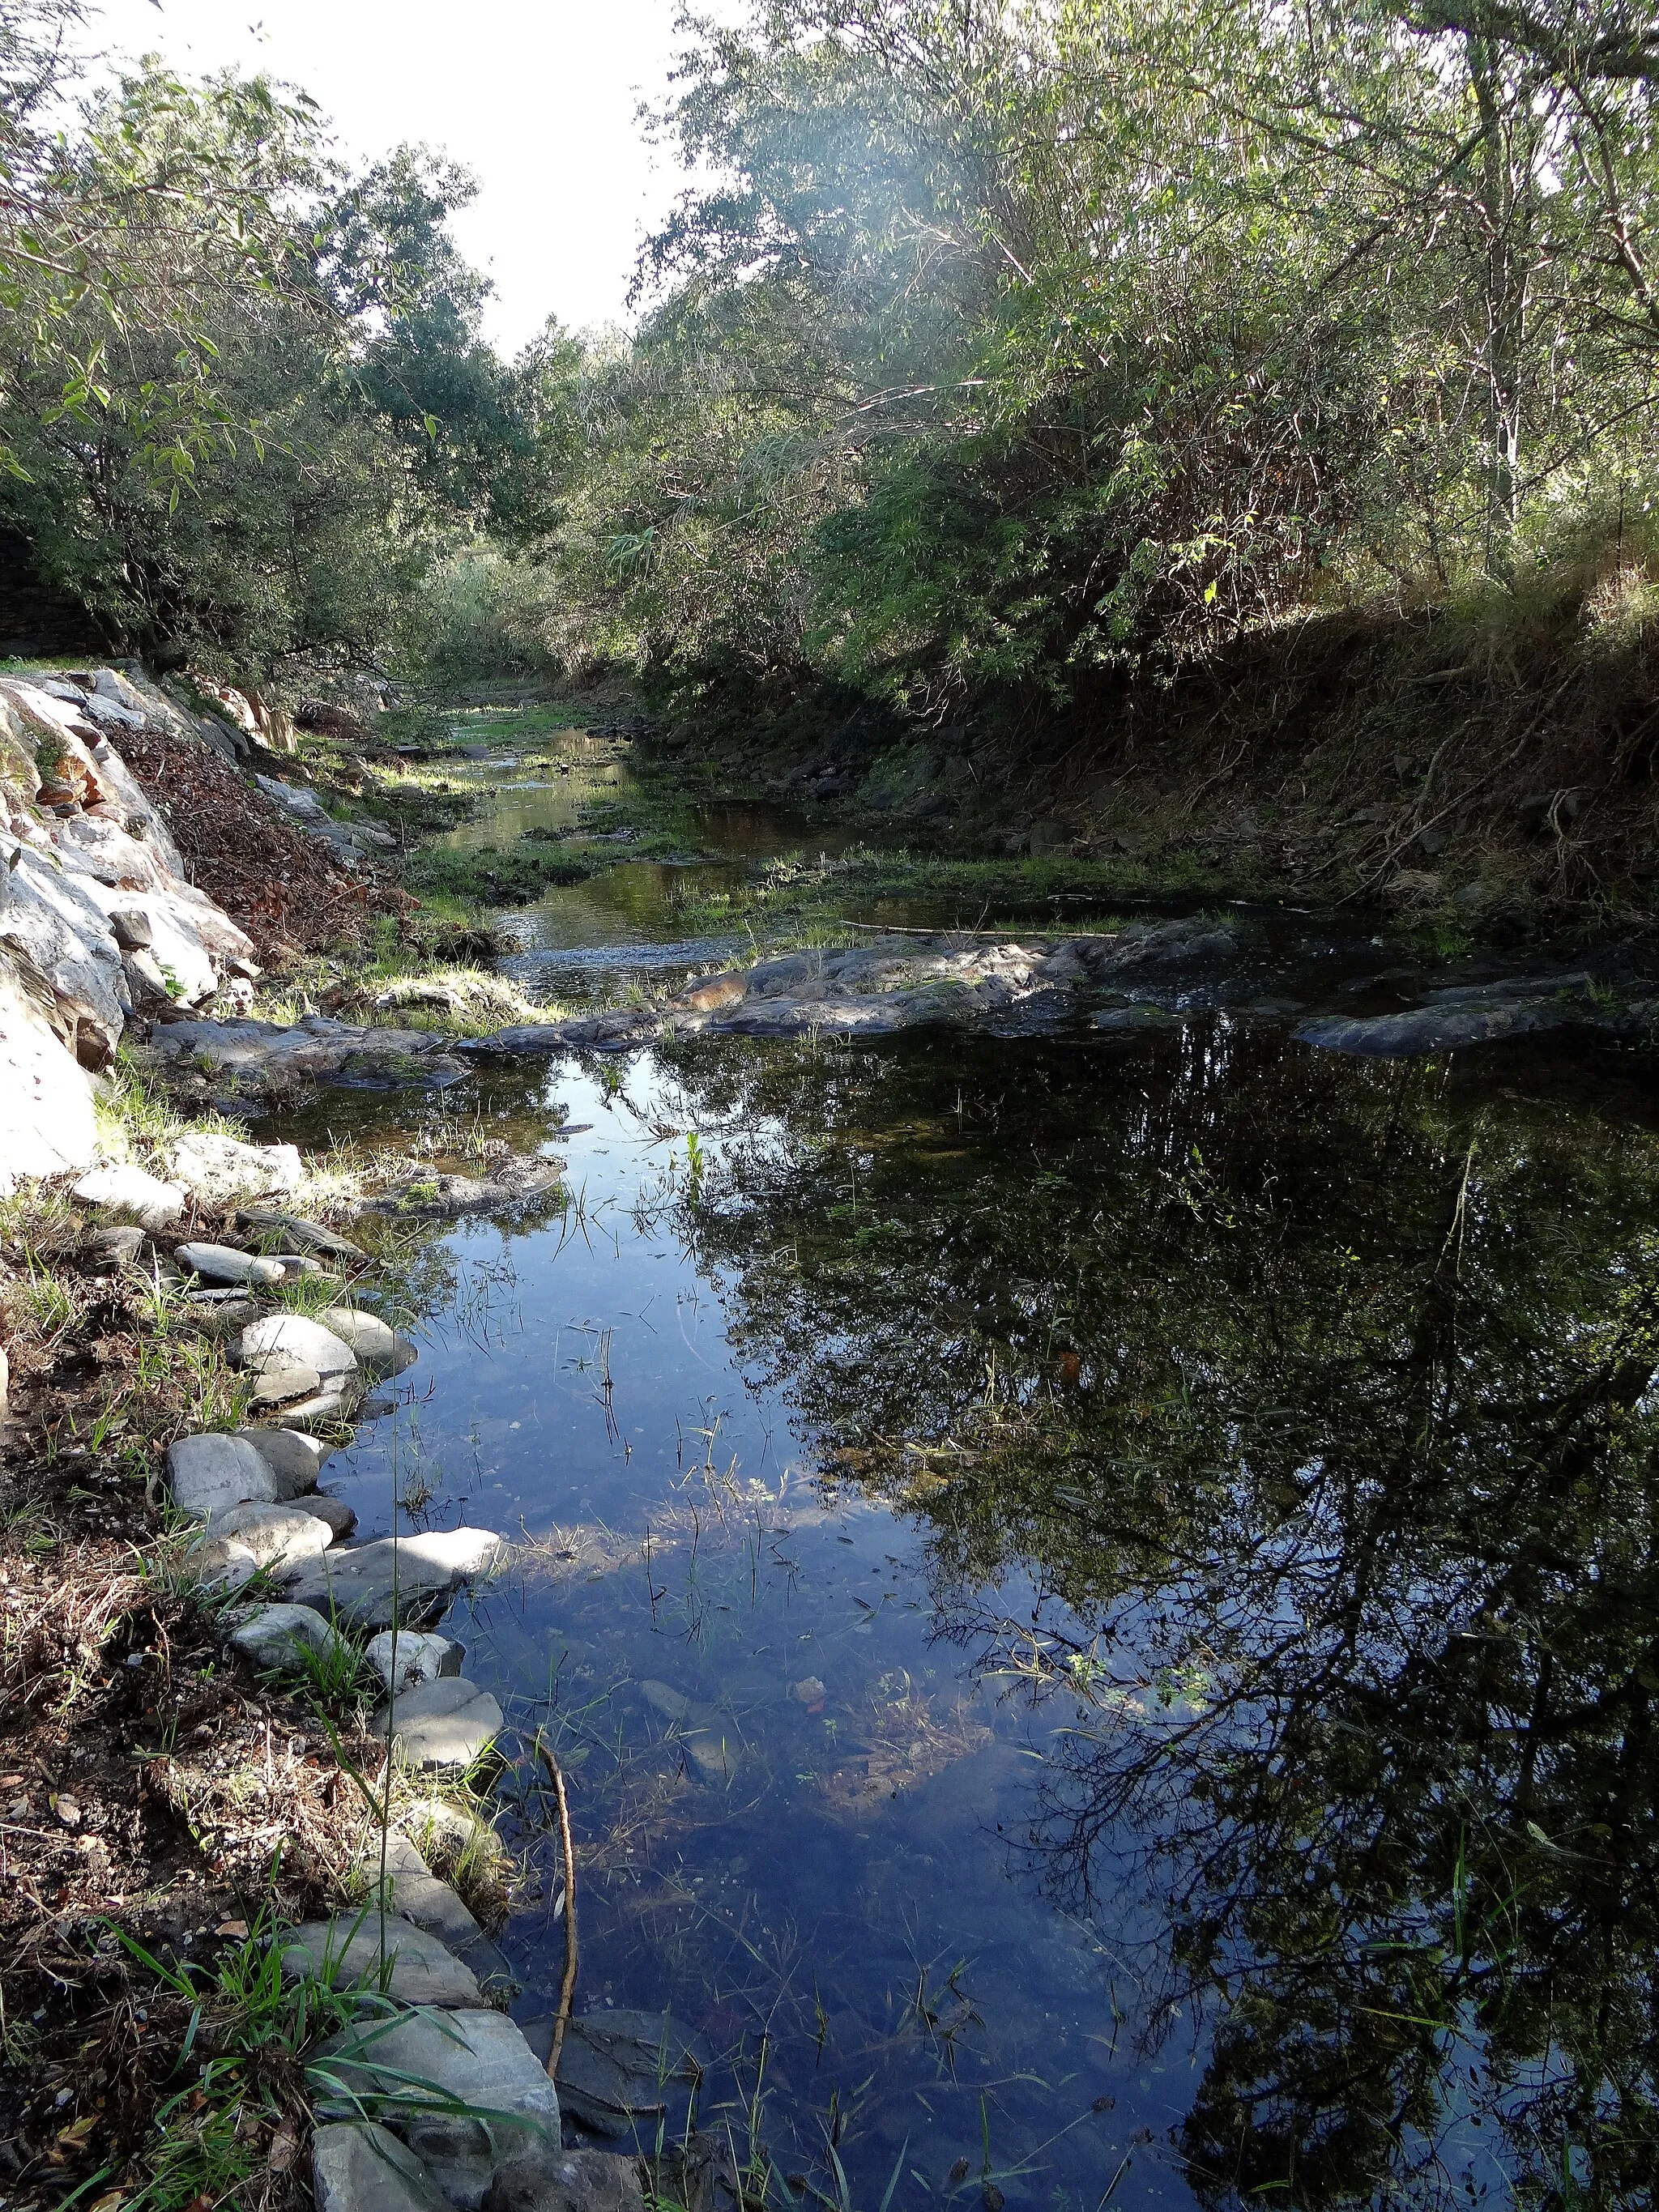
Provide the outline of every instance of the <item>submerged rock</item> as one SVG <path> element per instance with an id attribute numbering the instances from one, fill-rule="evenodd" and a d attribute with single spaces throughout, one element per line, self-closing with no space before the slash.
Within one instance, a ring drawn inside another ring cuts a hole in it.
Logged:
<path id="1" fill-rule="evenodd" d="M 1299 1040 L 1323 1049 L 1364 1056 L 1406 1057 L 1449 1050 L 1564 1027 L 1580 1017 L 1571 1003 L 1552 1000 L 1510 999 L 1495 1002 L 1457 1002 L 1370 1017 L 1331 1017 L 1304 1022 L 1294 1032 Z"/>
<path id="2" fill-rule="evenodd" d="M 483 2212 L 646 2212 L 638 2158 L 592 2149 L 524 2151 L 497 2167 L 483 2203 Z"/>
<path id="3" fill-rule="evenodd" d="M 525 1156 L 501 1163 L 486 1179 L 458 1175 L 422 1175 L 412 1177 L 374 1202 L 376 1211 L 416 1218 L 455 1218 L 471 1212 L 499 1213 L 517 1208 L 559 1188 L 565 1163 L 560 1158 Z"/>
<path id="4" fill-rule="evenodd" d="M 321 1613 L 365 1629 L 387 1628 L 430 1617 L 449 1595 L 487 1570 L 502 1548 L 502 1538 L 490 1531 L 464 1528 L 450 1532 L 428 1532 L 328 1553 L 295 1576 L 285 1577 L 291 1601 L 311 1605 Z"/>

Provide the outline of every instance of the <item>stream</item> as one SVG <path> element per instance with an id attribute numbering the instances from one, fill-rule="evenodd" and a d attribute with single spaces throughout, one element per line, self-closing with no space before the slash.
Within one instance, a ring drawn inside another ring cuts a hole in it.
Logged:
<path id="1" fill-rule="evenodd" d="M 774 2162 L 783 2197 L 853 2206 L 1066 2207 L 1647 2201 L 1656 2157 L 1659 1411 L 1659 1131 L 1650 1060 L 1542 1037 L 1424 1061 L 1348 1060 L 1294 1041 L 1289 1024 L 1212 1012 L 1164 1034 L 995 1036 L 945 1029 L 871 1041 L 696 1039 L 615 1057 L 489 1062 L 447 1092 L 330 1093 L 259 1125 L 315 1147 L 332 1133 L 457 1150 L 480 1133 L 567 1159 L 568 1203 L 514 1226 L 476 1219 L 430 1237 L 410 1264 L 421 1361 L 325 1472 L 370 1534 L 464 1522 L 501 1529 L 526 1548 L 447 1621 L 523 1747 L 499 1783 L 499 1825 L 530 1869 L 503 1936 L 527 2021 L 556 2008 L 563 1954 L 562 1861 L 533 1741 L 539 1729 L 568 1774 L 579 1855 L 580 2012 L 669 2010 L 704 2064 L 697 2118 Z M 718 966 L 734 947 L 679 933 L 678 888 L 734 876 L 805 836 L 787 815 L 711 809 L 687 864 L 629 859 L 507 916 L 524 948 L 501 963 L 532 993 L 574 1003 L 635 980 Z M 565 774 L 501 758 L 465 766 L 492 796 L 456 840 L 568 828 L 615 766 L 573 738 Z M 1359 977 L 1390 956 L 1294 916 L 1274 923 L 1286 968 Z"/>

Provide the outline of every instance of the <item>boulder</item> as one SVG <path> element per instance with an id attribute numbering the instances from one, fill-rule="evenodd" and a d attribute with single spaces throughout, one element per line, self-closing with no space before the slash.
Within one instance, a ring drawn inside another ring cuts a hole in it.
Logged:
<path id="1" fill-rule="evenodd" d="M 355 1353 L 341 1339 L 319 1323 L 296 1314 L 271 1315 L 246 1328 L 240 1339 L 237 1356 L 241 1364 L 257 1372 L 303 1366 L 314 1370 L 325 1382 L 355 1376 L 358 1364 Z"/>
<path id="2" fill-rule="evenodd" d="M 449 1676 L 426 1682 L 379 1707 L 370 1723 L 372 1733 L 389 1737 L 393 1752 L 409 1766 L 429 1768 L 464 1768 L 471 1765 L 487 1750 L 504 1725 L 504 1716 L 495 1697 L 461 1676 Z"/>
<path id="3" fill-rule="evenodd" d="M 239 1589 L 260 1571 L 260 1561 L 248 1547 L 236 1539 L 210 1534 L 191 1546 L 187 1562 L 203 1588 L 210 1593 L 221 1593 Z"/>
<path id="4" fill-rule="evenodd" d="M 371 1638 L 365 1649 L 364 1658 L 380 1677 L 387 1692 L 400 1696 L 422 1684 L 458 1675 L 465 1655 L 462 1644 L 443 1635 L 404 1630 L 382 1632 Z"/>
<path id="5" fill-rule="evenodd" d="M 326 1657 L 337 1650 L 349 1649 L 343 1639 L 310 1608 L 279 1603 L 262 1607 L 234 1626 L 229 1639 L 232 1648 L 263 1669 L 296 1667 L 302 1650 Z"/>
<path id="6" fill-rule="evenodd" d="M 447 2205 L 419 2160 L 384 2127 L 356 2118 L 317 2129 L 313 2140 L 313 2189 L 316 2212 L 447 2212 Z"/>
<path id="7" fill-rule="evenodd" d="M 295 1366 L 269 1369 L 259 1374 L 250 1395 L 249 1406 L 256 1413 L 266 1408 L 291 1405 L 298 1401 L 313 1398 L 321 1388 L 321 1378 L 314 1369 Z"/>
<path id="8" fill-rule="evenodd" d="M 416 1358 L 412 1347 L 378 1316 L 356 1308 L 333 1306 L 322 1310 L 317 1321 L 351 1348 L 363 1366 L 382 1371 L 399 1371 Z"/>
<path id="9" fill-rule="evenodd" d="M 434 1531 L 376 1541 L 327 1553 L 289 1579 L 288 1595 L 294 1602 L 311 1605 L 325 1615 L 361 1628 L 372 1630 L 416 1622 L 441 1610 L 443 1599 L 489 1568 L 502 1548 L 502 1539 L 493 1532 L 465 1528 L 448 1532 Z"/>
<path id="10" fill-rule="evenodd" d="M 381 1992 L 400 2005 L 468 2009 L 479 2007 L 482 1995 L 474 1975 L 441 1941 L 403 1919 L 370 1906 L 350 1917 L 301 1924 L 282 1951 L 282 1971 L 288 1980 L 321 1979 L 337 1990 L 361 1987 Z"/>
<path id="11" fill-rule="evenodd" d="M 265 1288 L 277 1287 L 285 1278 L 280 1265 L 230 1247 L 210 1243 L 187 1242 L 178 1246 L 174 1255 L 177 1265 L 206 1281 L 230 1285 L 248 1284 Z"/>
<path id="12" fill-rule="evenodd" d="M 54 1176 L 83 1170 L 95 1157 L 99 1138 L 93 1096 L 87 1073 L 63 1039 L 48 992 L 0 949 L 0 1197 L 12 1194 L 18 1178 Z"/>
<path id="13" fill-rule="evenodd" d="M 239 1437 L 219 1432 L 186 1437 L 173 1442 L 167 1452 L 168 1475 L 175 1506 L 182 1513 L 209 1524 L 242 1503 L 277 1504 L 283 1495 L 282 1483 L 261 1454 Z"/>
<path id="14" fill-rule="evenodd" d="M 75 1198 L 108 1211 L 133 1215 L 145 1230 L 152 1233 L 166 1229 L 178 1220 L 187 1203 L 187 1194 L 179 1183 L 162 1181 L 142 1168 L 125 1164 L 111 1164 L 95 1167 L 72 1187 Z"/>
<path id="15" fill-rule="evenodd" d="M 325 1520 L 295 1505 L 251 1502 L 233 1507 L 216 1517 L 212 1524 L 216 1534 L 239 1543 L 250 1551 L 261 1568 L 275 1569 L 320 1555 L 332 1541 L 332 1532 Z"/>
<path id="16" fill-rule="evenodd" d="M 292 1145 L 256 1146 L 210 1133 L 191 1133 L 175 1140 L 173 1154 L 173 1174 L 201 1203 L 216 1207 L 228 1206 L 239 1199 L 289 1194 L 299 1188 L 304 1171 L 298 1149 Z"/>

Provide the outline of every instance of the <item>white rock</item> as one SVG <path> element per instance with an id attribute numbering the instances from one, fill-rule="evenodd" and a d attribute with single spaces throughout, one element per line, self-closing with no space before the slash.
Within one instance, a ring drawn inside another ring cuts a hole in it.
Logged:
<path id="1" fill-rule="evenodd" d="M 457 1675 L 465 1654 L 461 1644 L 441 1634 L 406 1631 L 382 1631 L 368 1640 L 364 1656 L 390 1693 L 398 1697 L 422 1683 Z"/>
<path id="2" fill-rule="evenodd" d="M 176 1508 L 188 1516 L 209 1523 L 243 1503 L 276 1504 L 281 1497 L 280 1480 L 258 1450 L 234 1435 L 211 1433 L 182 1437 L 169 1447 L 167 1456 L 168 1474 Z"/>
<path id="3" fill-rule="evenodd" d="M 332 1534 L 326 1522 L 294 1505 L 250 1502 L 235 1506 L 216 1516 L 212 1525 L 217 1534 L 245 1546 L 262 1568 L 277 1568 L 314 1558 L 328 1548 Z"/>
<path id="4" fill-rule="evenodd" d="M 185 1210 L 188 1195 L 179 1184 L 163 1181 L 136 1165 L 112 1164 L 96 1167 L 73 1186 L 74 1197 L 108 1210 L 134 1215 L 143 1227 L 153 1233 L 175 1223 Z"/>
<path id="5" fill-rule="evenodd" d="M 241 1364 L 257 1372 L 286 1367 L 303 1366 L 314 1370 L 324 1381 L 356 1375 L 358 1364 L 353 1350 L 329 1329 L 301 1316 L 284 1314 L 267 1316 L 242 1330 L 237 1354 Z"/>
<path id="6" fill-rule="evenodd" d="M 82 1169 L 95 1158 L 98 1135 L 92 1089 L 87 1075 L 55 1030 L 39 1001 L 40 994 L 29 992 L 17 967 L 0 951 L 0 1196 L 12 1195 L 18 1178 L 54 1176 Z M 4 868 L 3 848 L 0 848 L 0 868 Z"/>
<path id="7" fill-rule="evenodd" d="M 75 1054 L 82 1063 L 98 1065 L 111 1057 L 122 1034 L 130 1000 L 121 954 L 108 924 L 106 911 L 83 878 L 52 864 L 46 856 L 24 845 L 14 864 L 0 867 L 0 941 L 25 969 L 32 969 L 47 988 L 54 1005 L 57 1024 L 73 1036 Z"/>
<path id="8" fill-rule="evenodd" d="M 311 1608 L 281 1603 L 264 1606 L 236 1626 L 229 1638 L 231 1646 L 259 1667 L 269 1668 L 296 1666 L 302 1648 L 325 1657 L 345 1642 Z"/>
<path id="9" fill-rule="evenodd" d="M 246 1283 L 272 1288 L 284 1281 L 284 1270 L 276 1263 L 233 1248 L 215 1243 L 190 1242 L 179 1245 L 174 1256 L 180 1266 L 205 1280 L 226 1284 Z"/>
<path id="10" fill-rule="evenodd" d="M 240 1199 L 270 1195 L 290 1195 L 298 1189 L 304 1173 L 298 1149 L 290 1145 L 257 1146 L 219 1135 L 193 1132 L 178 1139 L 173 1147 L 172 1173 L 203 1203 L 227 1206 Z"/>
<path id="11" fill-rule="evenodd" d="M 380 1370 L 409 1364 L 414 1352 L 386 1322 L 374 1315 L 356 1308 L 334 1306 L 321 1310 L 318 1321 L 353 1349 L 362 1364 Z"/>

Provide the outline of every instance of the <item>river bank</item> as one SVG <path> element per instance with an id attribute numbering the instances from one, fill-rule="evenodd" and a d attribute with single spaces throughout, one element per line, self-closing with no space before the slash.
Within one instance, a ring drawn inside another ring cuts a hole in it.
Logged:
<path id="1" fill-rule="evenodd" d="M 202 1132 L 294 1159 L 291 1187 L 144 1224 L 49 1182 L 9 1202 L 8 1648 L 15 1656 L 6 1999 L 20 2203 L 302 2203 L 331 2001 L 281 1981 L 276 1933 L 362 1907 L 383 1828 L 424 1850 L 498 1952 L 504 2014 L 530 2045 L 562 2006 L 568 1886 L 550 1757 L 571 1810 L 581 1955 L 562 2123 L 568 2144 L 656 2158 L 691 2121 L 729 2140 L 725 2169 L 646 2172 L 675 2202 L 855 2200 L 1187 2203 L 1247 2154 L 1223 2112 L 1240 2021 L 1300 2030 L 1291 1945 L 1201 1975 L 1182 1967 L 1162 1850 L 1199 1852 L 1210 1819 L 1243 1870 L 1215 1913 L 1281 1910 L 1295 1882 L 1247 1778 L 1275 1771 L 1238 1692 L 1267 1681 L 1364 1927 L 1334 1964 L 1376 2005 L 1443 2020 L 1481 2080 L 1433 2136 L 1433 2157 L 1479 2164 L 1484 2117 L 1517 2174 L 1529 2154 L 1498 2070 L 1458 2038 L 1460 1961 L 1435 1916 L 1452 1837 L 1408 1780 L 1452 1762 L 1490 1884 L 1500 1859 L 1534 1902 L 1527 1966 L 1573 1996 L 1574 1911 L 1643 1879 L 1638 1827 L 1588 1846 L 1572 1784 L 1515 1826 L 1475 1768 L 1486 1691 L 1447 1704 L 1448 1638 L 1519 1619 L 1492 1696 L 1521 1697 L 1539 1607 L 1594 1678 L 1620 1664 L 1561 1548 L 1626 1542 L 1621 1472 L 1642 1449 L 1646 1308 L 1605 1291 L 1636 1279 L 1656 1171 L 1643 945 L 1457 946 L 1267 908 L 1172 916 L 1087 900 L 968 917 L 939 890 L 833 870 L 850 823 L 638 774 L 639 738 L 514 725 L 508 709 L 343 787 L 333 749 L 258 763 L 258 773 L 395 839 L 398 787 L 425 808 L 423 854 L 579 844 L 584 872 L 490 908 L 369 917 L 357 950 L 296 945 L 234 1002 L 169 1009 L 103 1106 L 130 1163 L 164 1181 Z M 330 1517 L 332 1542 L 262 1568 L 269 1601 L 306 1608 L 314 1562 L 482 1528 L 507 1541 L 482 1577 L 436 1604 L 493 1758 L 423 1777 L 388 1759 L 366 1634 L 288 1668 L 227 1648 L 255 1583 L 216 1595 L 167 1500 L 167 1449 L 183 1436 L 290 1431 L 331 1445 L 321 1490 L 228 1509 Z M 412 1365 L 313 1414 L 242 1335 L 285 1316 L 331 1334 L 354 1308 L 405 1340 Z M 1394 1646 L 1362 1638 L 1334 1693 L 1328 1632 L 1380 1542 Z M 1321 2072 L 1306 2113 L 1422 2063 L 1407 2028 Z M 1384 1881 L 1363 1862 L 1366 1791 L 1422 1841 Z M 203 1244 L 282 1265 L 283 1283 L 191 1278 Z M 836 896 L 833 915 L 750 902 L 804 868 Z M 1405 1914 L 1418 1929 L 1410 2007 L 1384 1973 Z M 1571 1528 L 1547 1470 L 1570 1446 L 1586 1470 Z M 1443 1690 L 1419 1723 L 1406 1680 L 1421 1668 Z M 1117 1874 L 1091 1864 L 1107 1807 Z M 1497 1552 L 1480 1501 L 1507 1482 Z M 1636 2003 L 1640 1936 L 1613 2004 Z"/>

